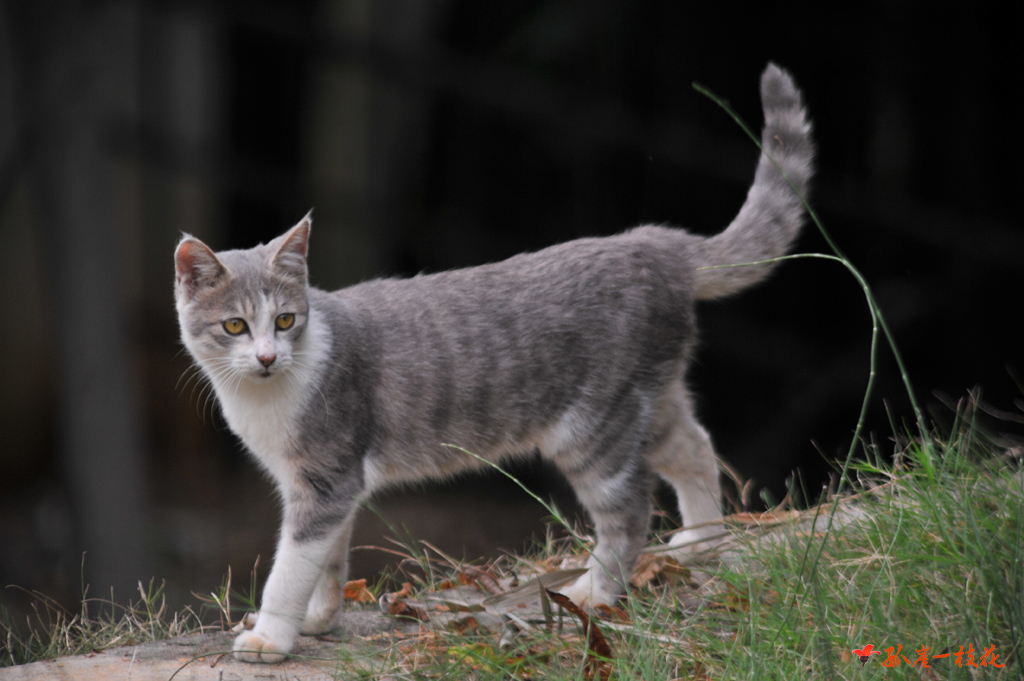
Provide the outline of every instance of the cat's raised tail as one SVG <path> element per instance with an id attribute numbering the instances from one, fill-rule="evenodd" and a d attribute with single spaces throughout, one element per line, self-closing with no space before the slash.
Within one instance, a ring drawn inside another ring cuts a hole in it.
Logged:
<path id="1" fill-rule="evenodd" d="M 726 229 L 718 235 L 700 240 L 692 245 L 696 266 L 700 268 L 756 262 L 777 258 L 787 253 L 806 219 L 802 197 L 806 197 L 813 172 L 814 148 L 810 124 L 803 106 L 801 94 L 789 73 L 770 62 L 761 77 L 760 88 L 765 121 L 762 137 L 763 149 L 752 186 L 738 215 Z M 767 276 L 774 265 L 761 265 L 697 270 L 695 295 L 699 299 L 710 299 L 730 295 L 758 282 Z"/>

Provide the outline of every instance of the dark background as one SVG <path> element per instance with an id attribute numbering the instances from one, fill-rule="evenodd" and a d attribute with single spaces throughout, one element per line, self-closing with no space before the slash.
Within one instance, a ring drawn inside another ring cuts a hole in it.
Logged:
<path id="1" fill-rule="evenodd" d="M 1020 323 L 1024 244 L 1019 208 L 1024 146 L 1019 130 L 1024 52 L 1010 3 L 978 2 L 945 6 L 915 2 L 733 4 L 635 0 L 216 2 L 77 1 L 0 2 L 0 363 L 0 587 L 0 603 L 20 614 L 34 589 L 69 605 L 83 595 L 130 598 L 137 580 L 166 579 L 173 604 L 197 604 L 190 591 L 212 591 L 231 565 L 238 584 L 259 555 L 265 576 L 276 531 L 276 499 L 227 429 L 180 348 L 173 306 L 173 248 L 184 230 L 219 248 L 247 247 L 274 237 L 316 206 L 310 264 L 313 283 L 331 289 L 377 275 L 405 275 L 487 262 L 580 236 L 610 234 L 643 222 L 671 222 L 710 235 L 733 219 L 751 181 L 758 152 L 726 113 L 690 86 L 697 80 L 728 100 L 752 126 L 760 126 L 757 78 L 768 59 L 788 67 L 805 93 L 821 151 L 813 201 L 830 232 L 868 279 L 899 342 L 921 403 L 948 419 L 938 394 L 959 398 L 978 385 L 991 405 L 1021 415 L 1013 371 L 1023 369 Z M 770 282 L 735 299 L 702 306 L 702 348 L 691 381 L 721 456 L 778 498 L 796 468 L 813 494 L 848 447 L 867 381 L 870 318 L 856 282 L 836 263 L 803 260 L 786 264 Z M 477 477 L 377 500 L 389 520 L 468 558 L 521 548 L 546 513 L 513 486 Z M 893 425 L 912 416 L 898 373 L 883 347 L 869 427 L 887 452 Z M 366 513 L 355 543 L 384 545 L 384 525 Z M 373 576 L 385 554 L 357 551 L 353 577 Z M 526 467 L 518 473 L 568 504 L 564 488 Z M 810 226 L 797 250 L 824 251 L 824 239 Z M 1014 431 L 1012 422 L 991 421 L 994 431 Z"/>

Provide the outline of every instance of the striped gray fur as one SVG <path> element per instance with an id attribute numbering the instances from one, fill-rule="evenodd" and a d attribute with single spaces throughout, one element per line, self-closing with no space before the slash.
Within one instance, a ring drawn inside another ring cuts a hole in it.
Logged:
<path id="1" fill-rule="evenodd" d="M 183 342 L 212 384 L 227 422 L 278 484 L 284 508 L 282 533 L 257 624 L 235 641 L 238 658 L 269 663 L 284 658 L 298 633 L 328 630 L 340 602 L 352 522 L 359 500 L 385 486 L 447 476 L 486 465 L 447 442 L 494 462 L 539 452 L 567 477 L 595 524 L 597 543 L 586 574 L 563 591 L 579 604 L 610 602 L 620 595 L 648 532 L 653 484 L 659 475 L 676 489 L 686 526 L 720 518 L 716 460 L 707 434 L 695 420 L 684 378 L 696 341 L 694 301 L 733 294 L 766 276 L 771 266 L 700 269 L 775 258 L 786 253 L 805 219 L 801 201 L 789 183 L 805 194 L 812 174 L 813 146 L 800 95 L 788 74 L 769 64 L 760 81 L 765 114 L 764 147 L 788 178 L 763 154 L 748 196 L 735 221 L 719 235 L 705 239 L 674 228 L 643 226 L 612 237 L 579 239 L 489 265 L 403 279 L 380 279 L 329 293 L 308 285 L 306 263 L 311 217 L 268 244 L 217 253 L 188 235 L 176 248 L 176 297 Z M 707 538 L 712 529 L 688 527 L 671 541 L 679 552 Z M 245 322 L 243 333 L 231 335 L 228 323 Z"/>

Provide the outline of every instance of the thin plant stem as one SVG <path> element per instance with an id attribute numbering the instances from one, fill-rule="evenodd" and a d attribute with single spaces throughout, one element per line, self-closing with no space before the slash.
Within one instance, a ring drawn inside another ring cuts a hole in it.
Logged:
<path id="1" fill-rule="evenodd" d="M 874 322 L 880 327 L 885 335 L 899 369 L 910 402 L 915 415 L 922 444 L 922 463 L 931 476 L 932 470 L 934 449 L 930 434 L 918 403 L 903 360 L 893 335 L 870 288 L 859 271 L 845 255 L 828 232 L 816 212 L 803 194 L 799 192 L 775 160 L 764 148 L 759 138 L 752 130 L 731 108 L 727 103 L 702 85 L 694 83 L 693 87 L 713 101 L 727 113 L 776 167 L 797 194 L 815 225 L 835 255 L 859 281 L 864 289 Z"/>

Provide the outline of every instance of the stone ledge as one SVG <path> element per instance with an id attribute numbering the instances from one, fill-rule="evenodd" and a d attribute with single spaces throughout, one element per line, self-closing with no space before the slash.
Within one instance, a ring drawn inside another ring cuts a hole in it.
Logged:
<path id="1" fill-rule="evenodd" d="M 113 648 L 92 653 L 0 669 L 0 681 L 168 681 L 172 676 L 175 681 L 331 681 L 358 667 L 369 667 L 369 657 L 375 649 L 371 643 L 358 638 L 409 626 L 382 614 L 374 610 L 352 610 L 341 613 L 338 633 L 322 638 L 300 636 L 290 658 L 277 665 L 262 665 L 239 662 L 229 653 L 234 635 L 228 632 L 202 633 L 157 642 Z M 345 661 L 339 654 L 341 647 L 347 650 L 349 658 L 365 656 L 365 661 Z"/>

